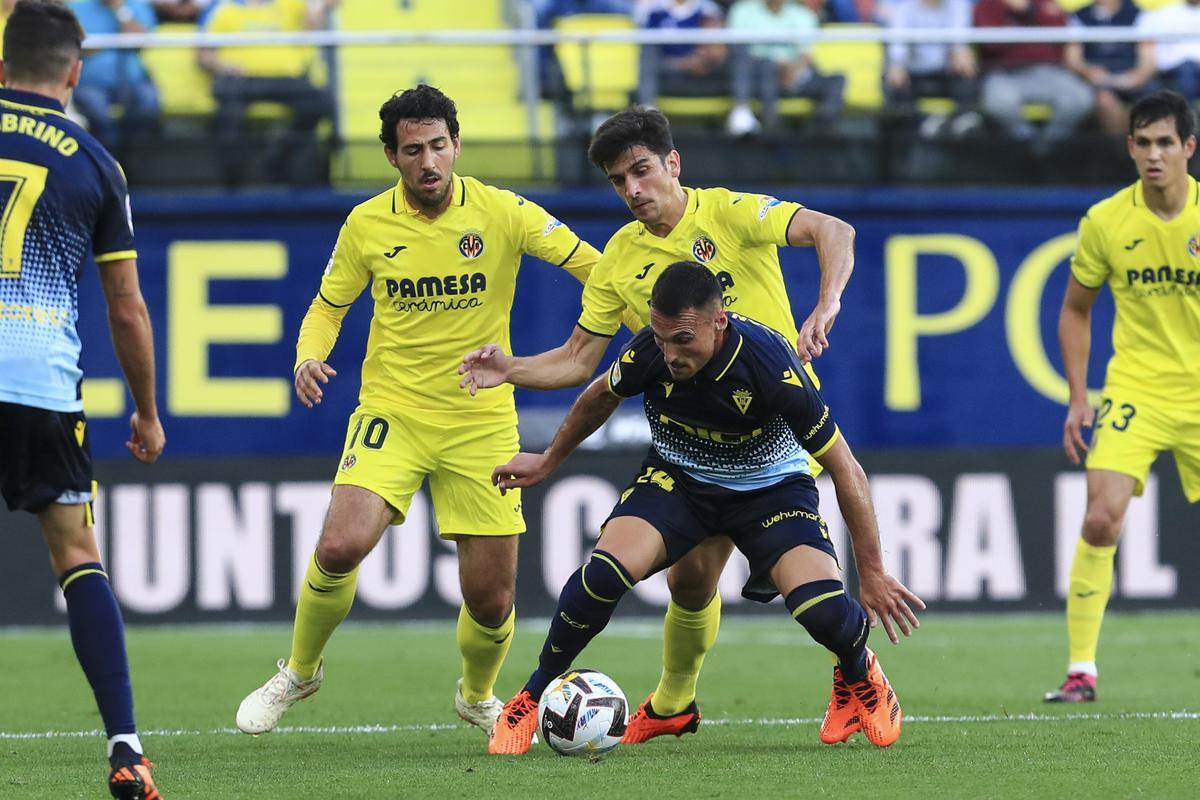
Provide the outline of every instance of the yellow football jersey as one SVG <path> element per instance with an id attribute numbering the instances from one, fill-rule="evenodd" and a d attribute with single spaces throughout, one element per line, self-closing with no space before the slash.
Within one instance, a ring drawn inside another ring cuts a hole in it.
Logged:
<path id="1" fill-rule="evenodd" d="M 526 253 L 563 268 L 582 283 L 600 257 L 598 252 L 539 206 L 511 192 L 491 187 L 474 179 L 453 174 L 451 206 L 434 221 L 408 205 L 401 184 L 353 208 L 343 226 L 316 296 L 300 329 L 296 365 L 309 358 L 325 361 L 334 344 L 342 317 L 358 295 L 369 286 L 375 308 L 362 372 L 361 405 L 381 409 L 516 413 L 510 384 L 472 396 L 458 387 L 461 356 L 484 343 L 495 341 L 511 352 L 509 322 L 521 256 Z"/>
<path id="2" fill-rule="evenodd" d="M 1143 397 L 1174 404 L 1194 404 L 1200 396 L 1200 183 L 1189 177 L 1189 201 L 1180 215 L 1166 222 L 1146 207 L 1142 185 L 1139 181 L 1091 207 L 1080 223 L 1077 250 L 1071 261 L 1072 274 L 1082 285 L 1096 289 L 1107 283 L 1115 299 L 1116 313 L 1112 337 L 1114 353 L 1107 367 L 1106 383 Z"/>
<path id="3" fill-rule="evenodd" d="M 584 289 L 579 326 L 590 333 L 612 337 L 620 326 L 622 309 L 628 308 L 637 314 L 645 326 L 649 319 L 648 301 L 655 280 L 670 263 L 686 260 L 702 263 L 717 275 L 722 285 L 726 308 L 761 322 L 777 330 L 795 344 L 798 334 L 781 272 L 777 248 L 787 245 L 787 228 L 794 214 L 804 206 L 763 195 L 733 192 L 724 188 L 686 189 L 687 205 L 683 217 L 667 237 L 657 237 L 638 220 L 625 225 L 609 240 L 600 261 Z"/>

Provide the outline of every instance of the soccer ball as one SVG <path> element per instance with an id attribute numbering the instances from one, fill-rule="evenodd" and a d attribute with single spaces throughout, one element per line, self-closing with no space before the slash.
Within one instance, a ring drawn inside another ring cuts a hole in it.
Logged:
<path id="1" fill-rule="evenodd" d="M 560 755 L 599 757 L 616 748 L 625 732 L 627 721 L 627 703 L 623 692 L 610 677 L 591 669 L 572 669 L 560 676 L 547 687 L 540 699 L 538 709 L 538 726 L 546 743 Z"/>

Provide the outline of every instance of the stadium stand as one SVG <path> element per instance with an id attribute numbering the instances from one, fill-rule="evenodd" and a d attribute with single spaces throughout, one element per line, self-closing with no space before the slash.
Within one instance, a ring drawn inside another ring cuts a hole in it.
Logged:
<path id="1" fill-rule="evenodd" d="M 393 93 L 423 82 L 437 86 L 458 103 L 464 148 L 458 168 L 466 174 L 484 174 L 502 181 L 529 181 L 553 174 L 552 149 L 526 145 L 531 139 L 548 138 L 555 131 L 552 110 L 548 103 L 538 103 L 536 137 L 520 94 L 520 66 L 515 47 L 487 45 L 410 45 L 401 47 L 347 46 L 338 49 L 336 81 L 342 139 L 347 142 L 333 168 L 335 184 L 360 185 L 395 179 L 395 173 L 380 154 L 378 107 Z M 446 4 L 438 0 L 411 0 L 403 5 L 366 0 L 344 0 L 338 14 L 338 29 L 349 31 L 405 30 L 414 31 L 445 29 L 449 24 L 460 30 L 485 30 L 507 28 L 501 3 L 494 0 L 457 0 L 452 20 L 447 17 Z"/>

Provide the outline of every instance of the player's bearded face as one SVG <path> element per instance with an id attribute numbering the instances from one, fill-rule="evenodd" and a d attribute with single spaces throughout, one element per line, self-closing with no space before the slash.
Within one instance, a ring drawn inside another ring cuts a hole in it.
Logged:
<path id="1" fill-rule="evenodd" d="M 448 203 L 452 187 L 451 177 L 460 148 L 458 139 L 451 137 L 445 120 L 414 120 L 402 119 L 397 125 L 397 151 L 386 151 L 390 162 L 400 171 L 405 193 L 414 206 L 427 209 L 441 209 Z"/>
<path id="2" fill-rule="evenodd" d="M 676 316 L 663 315 L 651 307 L 650 322 L 656 344 L 663 353 L 666 366 L 674 380 L 687 380 L 693 377 L 716 355 L 724 341 L 724 333 L 729 321 L 722 305 L 715 304 L 707 309 L 685 309 Z"/>
<path id="3" fill-rule="evenodd" d="M 1135 162 L 1139 175 L 1147 186 L 1164 187 L 1183 179 L 1187 174 L 1187 164 L 1196 147 L 1196 140 L 1193 135 L 1181 143 L 1173 118 L 1165 118 L 1136 129 L 1128 140 L 1129 153 Z"/>

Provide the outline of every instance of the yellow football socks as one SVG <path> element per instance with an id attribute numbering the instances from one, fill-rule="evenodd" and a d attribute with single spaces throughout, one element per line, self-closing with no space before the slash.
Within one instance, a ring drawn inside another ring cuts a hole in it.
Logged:
<path id="1" fill-rule="evenodd" d="M 493 696 L 495 683 L 512 641 L 515 624 L 515 607 L 502 624 L 495 628 L 486 627 L 472 617 L 464 604 L 460 609 L 457 625 L 456 636 L 463 663 L 462 695 L 468 703 L 482 702 Z"/>
<path id="2" fill-rule="evenodd" d="M 333 632 L 348 614 L 354 600 L 358 567 L 346 574 L 337 574 L 326 571 L 318 563 L 314 552 L 301 587 L 296 610 L 291 654 L 288 666 L 302 681 L 311 678 L 319 665 L 324 648 Z"/>
<path id="3" fill-rule="evenodd" d="M 689 611 L 671 601 L 668 606 L 664 621 L 664 640 L 663 669 L 658 686 L 654 692 L 652 704 L 654 712 L 661 716 L 669 716 L 683 711 L 695 698 L 699 674 L 706 654 L 715 643 L 720 625 L 721 600 L 718 592 L 707 606 L 699 611 Z"/>
<path id="4" fill-rule="evenodd" d="M 1069 648 L 1069 659 L 1072 664 L 1094 663 L 1104 613 L 1111 593 L 1116 545 L 1099 547 L 1091 545 L 1079 538 L 1072 563 L 1067 600 L 1067 617 Z"/>

